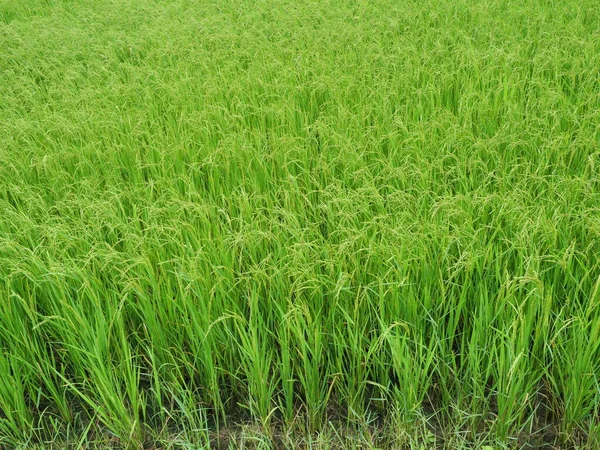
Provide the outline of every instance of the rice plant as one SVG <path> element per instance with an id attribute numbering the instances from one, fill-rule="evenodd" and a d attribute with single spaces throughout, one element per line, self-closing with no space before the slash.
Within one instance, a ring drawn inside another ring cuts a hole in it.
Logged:
<path id="1" fill-rule="evenodd" d="M 597 448 L 600 443 L 600 13 L 595 1 L 497 0 L 351 1 L 113 0 L 0 0 L 0 448 L 528 448 Z"/>

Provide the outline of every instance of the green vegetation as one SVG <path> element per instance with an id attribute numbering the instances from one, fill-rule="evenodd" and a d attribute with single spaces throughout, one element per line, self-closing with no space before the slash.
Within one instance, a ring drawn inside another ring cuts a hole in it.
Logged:
<path id="1" fill-rule="evenodd" d="M 198 448 L 203 446 L 420 449 L 439 448 L 599 448 L 600 435 L 600 11 L 595 0 L 426 0 L 422 1 L 274 0 L 0 0 L 0 448 Z"/>

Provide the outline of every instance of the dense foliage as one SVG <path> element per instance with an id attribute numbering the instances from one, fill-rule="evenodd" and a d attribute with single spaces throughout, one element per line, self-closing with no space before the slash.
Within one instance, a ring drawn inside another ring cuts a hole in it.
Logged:
<path id="1" fill-rule="evenodd" d="M 512 446 L 545 440 L 558 445 L 594 446 L 600 430 L 600 14 L 595 1 L 489 0 L 398 1 L 66 0 L 1 0 L 0 5 L 0 447 L 58 442 L 75 444 L 112 436 L 111 445 L 137 447 L 150 440 L 173 445 L 207 445 L 219 430 L 253 422 L 270 438 L 289 428 L 313 437 L 329 421 L 395 438 L 370 444 L 400 448 L 419 445 L 410 424 L 424 423 L 439 446 L 454 439 Z"/>

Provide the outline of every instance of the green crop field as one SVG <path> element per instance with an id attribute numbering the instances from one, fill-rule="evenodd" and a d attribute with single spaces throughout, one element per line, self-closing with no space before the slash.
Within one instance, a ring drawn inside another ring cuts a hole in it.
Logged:
<path id="1" fill-rule="evenodd" d="M 596 0 L 0 0 L 0 449 L 228 449 L 590 449 L 600 449 L 600 9 Z"/>

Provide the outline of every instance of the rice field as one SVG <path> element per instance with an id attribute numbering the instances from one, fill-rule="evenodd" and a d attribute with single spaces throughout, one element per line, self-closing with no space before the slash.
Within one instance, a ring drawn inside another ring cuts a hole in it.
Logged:
<path id="1" fill-rule="evenodd" d="M 330 449 L 600 449 L 600 10 L 595 0 L 301 0 L 0 0 L 0 449 L 285 448 Z"/>

